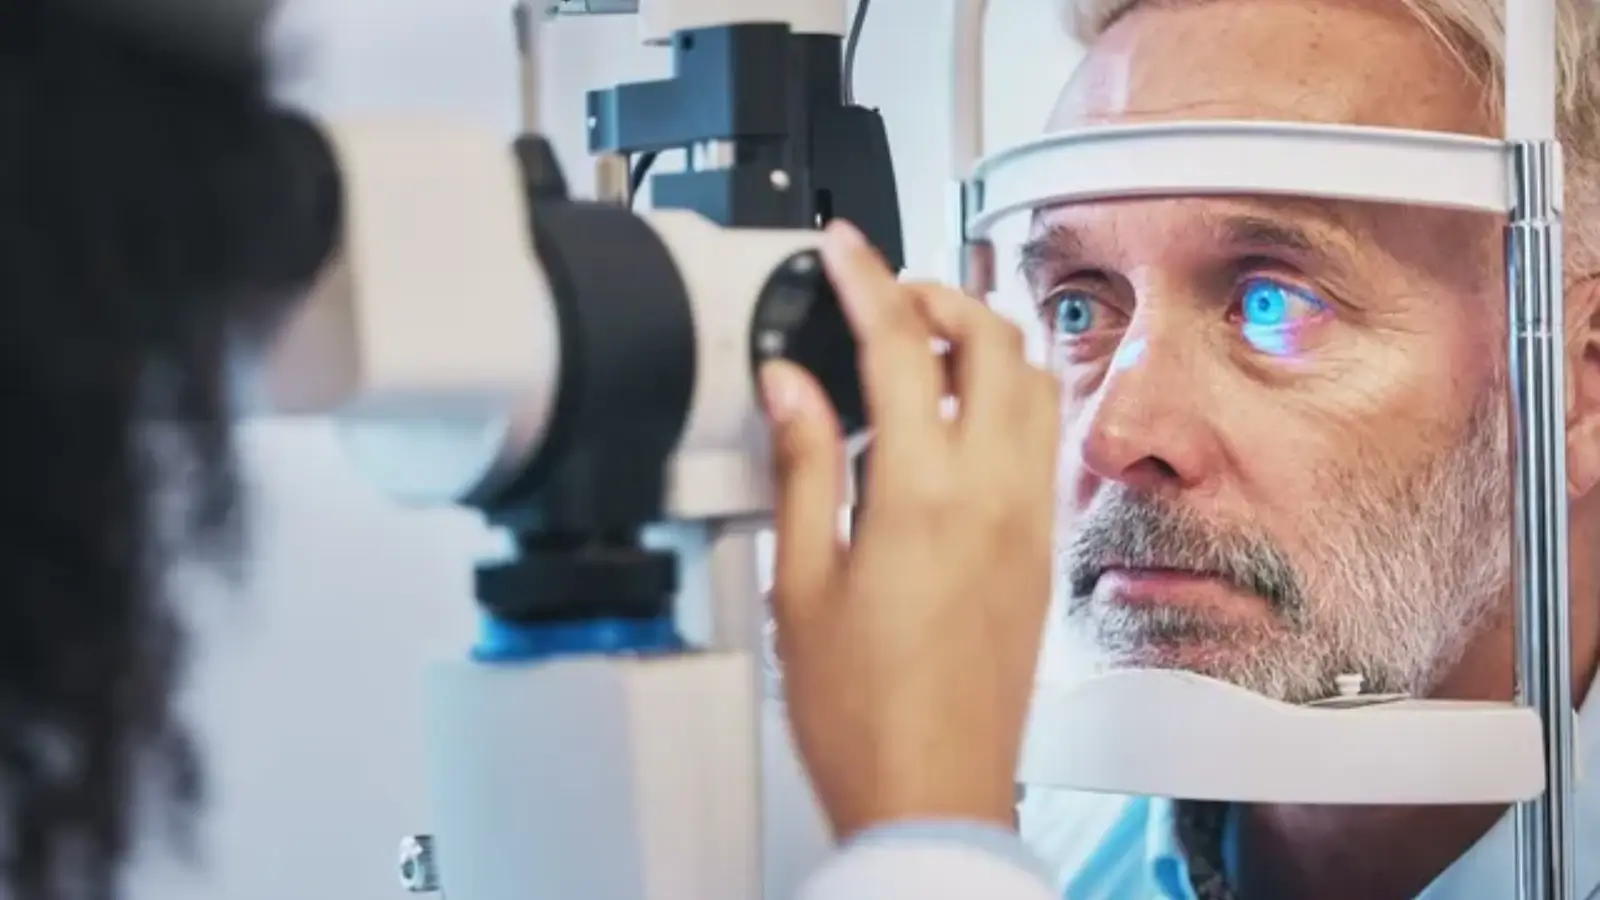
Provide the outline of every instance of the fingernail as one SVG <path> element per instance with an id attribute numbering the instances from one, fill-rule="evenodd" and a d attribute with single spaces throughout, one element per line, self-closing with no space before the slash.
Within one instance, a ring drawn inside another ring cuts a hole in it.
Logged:
<path id="1" fill-rule="evenodd" d="M 759 373 L 759 379 L 765 408 L 770 419 L 776 423 L 785 423 L 794 418 L 799 411 L 801 387 L 797 374 L 786 362 L 770 362 L 763 365 Z"/>
<path id="2" fill-rule="evenodd" d="M 871 247 L 863 234 L 853 225 L 842 219 L 834 219 L 827 227 L 824 234 L 822 251 L 841 306 L 857 330 L 865 328 L 872 320 L 871 300 L 862 286 L 863 274 L 862 252 Z"/>
<path id="3" fill-rule="evenodd" d="M 828 239 L 841 249 L 857 249 L 867 245 L 867 240 L 860 230 L 846 219 L 835 219 L 829 222 L 825 232 Z"/>

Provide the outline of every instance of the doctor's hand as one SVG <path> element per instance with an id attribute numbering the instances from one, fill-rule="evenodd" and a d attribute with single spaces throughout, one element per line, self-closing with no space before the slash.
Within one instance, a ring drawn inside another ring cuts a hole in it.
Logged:
<path id="1" fill-rule="evenodd" d="M 858 340 L 862 381 L 874 437 L 861 515 L 850 547 L 841 542 L 838 524 L 846 489 L 846 463 L 837 418 L 821 388 L 798 367 L 776 362 L 762 372 L 764 398 L 773 422 L 780 483 L 773 606 L 789 716 L 801 756 L 839 840 L 876 825 L 902 820 L 957 819 L 1013 826 L 1015 773 L 1049 596 L 1060 397 L 1054 378 L 1027 362 L 1023 337 L 1016 327 L 964 293 L 934 285 L 902 285 L 855 230 L 836 224 L 826 237 L 823 259 Z M 941 415 L 941 399 L 952 394 L 960 401 L 956 419 Z M 950 358 L 942 361 L 929 348 L 936 337 L 950 342 Z"/>

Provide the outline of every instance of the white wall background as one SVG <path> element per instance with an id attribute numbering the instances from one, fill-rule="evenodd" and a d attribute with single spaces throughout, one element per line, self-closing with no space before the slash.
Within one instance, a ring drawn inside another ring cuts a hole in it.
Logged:
<path id="1" fill-rule="evenodd" d="M 198 636 L 189 702 L 209 761 L 211 788 L 202 866 L 190 871 L 153 854 L 134 873 L 134 897 L 150 900 L 395 900 L 401 893 L 394 876 L 394 848 L 401 835 L 425 829 L 417 676 L 428 658 L 465 652 L 473 625 L 470 591 L 471 558 L 488 545 L 486 535 L 465 515 L 404 513 L 377 497 L 341 459 L 326 429 L 272 424 L 245 428 L 242 449 L 251 486 L 249 571 L 241 591 L 202 581 L 193 586 Z M 463 116 L 511 134 L 517 110 L 508 0 L 291 0 L 283 29 L 310 49 L 310 68 L 285 90 L 303 103 L 328 114 L 415 111 Z M 946 100 L 949 0 L 875 0 L 858 63 L 858 98 L 884 110 L 896 159 L 911 271 L 927 277 L 945 273 Z M 543 40 L 546 126 L 579 188 L 587 190 L 582 108 L 584 89 L 667 73 L 664 54 L 637 46 L 626 19 L 564 21 L 550 27 Z M 1057 28 L 1054 0 L 995 0 L 991 23 L 988 133 L 992 142 L 1014 142 L 1036 132 L 1078 53 Z"/>

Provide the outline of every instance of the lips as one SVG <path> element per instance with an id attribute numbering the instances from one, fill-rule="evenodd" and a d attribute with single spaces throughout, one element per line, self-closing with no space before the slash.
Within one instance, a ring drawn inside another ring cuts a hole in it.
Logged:
<path id="1" fill-rule="evenodd" d="M 1230 581 L 1217 573 L 1164 568 L 1107 567 L 1097 577 L 1093 593 L 1109 602 L 1132 606 L 1214 606 L 1238 601 L 1240 594 L 1234 590 Z"/>

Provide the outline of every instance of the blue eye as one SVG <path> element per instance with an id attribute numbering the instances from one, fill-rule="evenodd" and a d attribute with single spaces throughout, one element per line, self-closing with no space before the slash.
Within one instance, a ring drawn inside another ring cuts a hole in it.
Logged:
<path id="1" fill-rule="evenodd" d="M 1093 328 L 1096 309 L 1092 298 L 1084 294 L 1075 292 L 1067 292 L 1057 297 L 1055 301 L 1053 326 L 1056 334 L 1079 335 Z"/>
<path id="2" fill-rule="evenodd" d="M 1291 325 L 1300 318 L 1318 313 L 1325 309 L 1325 305 L 1313 296 L 1275 281 L 1259 279 L 1247 282 L 1242 298 L 1242 314 L 1246 327 L 1252 329 L 1276 329 Z"/>
<path id="3" fill-rule="evenodd" d="M 1247 282 L 1241 298 L 1244 337 L 1261 352 L 1277 356 L 1291 355 L 1299 352 L 1302 334 L 1296 327 L 1302 319 L 1316 315 L 1326 309 L 1326 304 L 1309 294 L 1275 281 L 1264 279 L 1254 279 Z"/>

